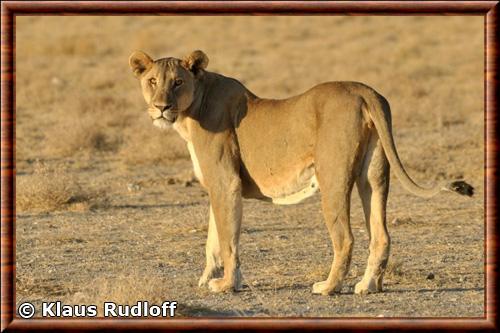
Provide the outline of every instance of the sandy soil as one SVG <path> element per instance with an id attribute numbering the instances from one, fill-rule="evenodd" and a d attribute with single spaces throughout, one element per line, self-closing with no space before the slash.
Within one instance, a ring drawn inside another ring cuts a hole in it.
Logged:
<path id="1" fill-rule="evenodd" d="M 477 17 L 16 17 L 16 159 L 17 163 L 16 280 L 16 303 L 60 300 L 68 304 L 98 304 L 106 300 L 130 305 L 141 299 L 157 303 L 174 299 L 180 304 L 179 316 L 403 316 L 428 317 L 483 316 L 484 306 L 483 18 Z M 311 285 L 326 278 L 334 253 L 322 219 L 318 195 L 295 206 L 278 206 L 246 200 L 240 250 L 245 289 L 240 293 L 213 294 L 196 286 L 204 264 L 204 247 L 208 216 L 208 196 L 194 179 L 187 149 L 175 132 L 154 130 L 146 113 L 139 87 L 128 67 L 128 55 L 137 48 L 156 56 L 182 56 L 195 49 L 203 49 L 210 58 L 209 69 L 237 78 L 258 96 L 279 98 L 294 95 L 324 81 L 352 80 L 367 83 L 384 95 L 392 104 L 395 141 L 408 172 L 424 186 L 449 178 L 465 178 L 477 188 L 473 199 L 446 194 L 428 201 L 411 195 L 393 178 L 388 208 L 388 223 L 392 239 L 392 250 L 384 293 L 361 297 L 353 294 L 353 285 L 360 279 L 366 263 L 368 243 L 359 198 L 354 190 L 351 213 L 355 244 L 352 268 L 341 294 L 328 297 L 311 295 Z"/>

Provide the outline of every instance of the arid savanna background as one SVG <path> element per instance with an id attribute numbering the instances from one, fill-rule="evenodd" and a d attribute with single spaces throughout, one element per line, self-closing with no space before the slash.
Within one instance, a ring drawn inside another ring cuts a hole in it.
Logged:
<path id="1" fill-rule="evenodd" d="M 484 309 L 484 192 L 483 17 L 423 17 L 173 16 L 136 17 L 130 16 L 17 16 L 16 21 L 16 302 L 62 301 L 66 304 L 101 304 L 104 300 L 131 305 L 142 299 L 157 304 L 167 300 L 179 302 L 178 316 L 437 317 L 482 317 Z M 327 277 L 333 255 L 331 243 L 322 219 L 319 194 L 295 206 L 278 206 L 246 199 L 241 240 L 241 260 L 245 288 L 239 293 L 213 294 L 196 286 L 204 265 L 204 247 L 208 217 L 208 197 L 194 177 L 185 142 L 172 130 L 162 131 L 152 126 L 139 86 L 128 66 L 128 56 L 139 48 L 156 58 L 168 56 L 181 57 L 199 48 L 211 59 L 207 69 L 241 80 L 256 96 L 282 98 L 298 94 L 321 82 L 346 80 L 366 82 L 387 98 L 392 106 L 394 135 L 399 154 L 410 175 L 423 186 L 454 178 L 465 179 L 477 188 L 474 198 L 446 194 L 426 200 L 410 195 L 393 177 L 388 206 L 388 226 L 393 240 L 384 293 L 362 296 L 353 295 L 353 287 L 363 274 L 368 254 L 368 238 L 358 195 L 354 189 L 351 213 L 355 247 L 351 270 L 341 294 L 328 297 L 311 295 L 312 284 Z"/>

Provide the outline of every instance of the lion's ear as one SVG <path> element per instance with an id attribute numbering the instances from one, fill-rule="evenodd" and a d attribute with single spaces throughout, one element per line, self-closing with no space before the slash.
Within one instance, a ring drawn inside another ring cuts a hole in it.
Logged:
<path id="1" fill-rule="evenodd" d="M 129 64 L 136 77 L 139 77 L 152 66 L 153 62 L 152 58 L 148 55 L 145 53 L 141 51 L 135 51 L 129 58 Z"/>
<path id="2" fill-rule="evenodd" d="M 199 50 L 195 50 L 197 51 L 194 51 L 189 55 L 184 58 L 181 63 L 185 68 L 191 71 L 196 75 L 200 70 L 204 70 L 207 66 L 209 61 L 208 58 L 205 53 Z"/>

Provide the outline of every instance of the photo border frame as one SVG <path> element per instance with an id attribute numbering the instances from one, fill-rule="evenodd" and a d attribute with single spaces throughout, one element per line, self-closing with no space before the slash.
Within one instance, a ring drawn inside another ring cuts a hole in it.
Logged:
<path id="1" fill-rule="evenodd" d="M 385 330 L 389 331 L 412 330 L 446 330 L 461 331 L 478 330 L 499 331 L 497 311 L 498 250 L 497 203 L 496 196 L 498 171 L 497 167 L 499 151 L 497 135 L 498 117 L 497 98 L 498 92 L 498 1 L 267 1 L 73 1 L 3 1 L 1 5 L 1 225 L 1 330 L 16 331 L 37 330 L 41 331 L 108 330 L 170 330 L 174 331 L 187 330 L 335 330 Z M 484 17 L 485 58 L 484 77 L 484 95 L 485 116 L 484 131 L 485 238 L 485 315 L 480 318 L 439 318 L 417 317 L 374 318 L 368 317 L 334 318 L 298 317 L 244 318 L 219 318 L 197 317 L 166 319 L 110 319 L 106 318 L 84 319 L 22 319 L 15 316 L 15 184 L 16 167 L 15 158 L 15 17 L 21 15 L 472 15 Z"/>

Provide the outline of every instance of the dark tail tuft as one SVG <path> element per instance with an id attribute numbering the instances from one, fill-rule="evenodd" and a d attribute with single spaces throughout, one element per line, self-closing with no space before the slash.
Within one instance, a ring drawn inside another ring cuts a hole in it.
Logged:
<path id="1" fill-rule="evenodd" d="M 474 188 L 469 184 L 463 181 L 455 181 L 450 184 L 450 189 L 455 192 L 459 194 L 464 195 L 471 197 L 473 196 L 474 192 Z"/>

